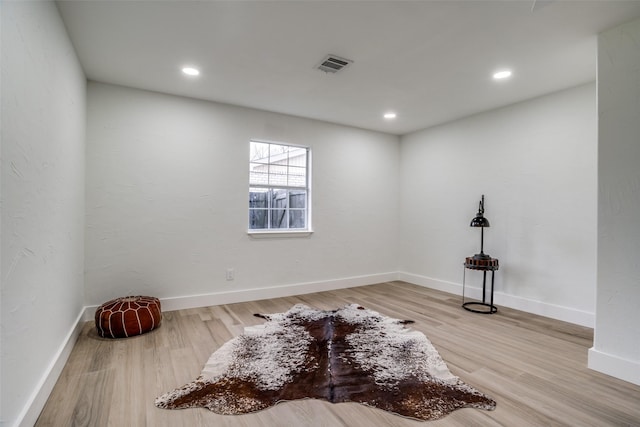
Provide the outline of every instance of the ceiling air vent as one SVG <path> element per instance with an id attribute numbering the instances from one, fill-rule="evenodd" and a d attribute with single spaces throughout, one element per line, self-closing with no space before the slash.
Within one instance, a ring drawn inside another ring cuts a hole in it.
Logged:
<path id="1" fill-rule="evenodd" d="M 334 55 L 327 55 L 320 63 L 317 67 L 320 70 L 329 73 L 335 73 L 341 70 L 353 62 L 352 60 L 347 59 Z"/>

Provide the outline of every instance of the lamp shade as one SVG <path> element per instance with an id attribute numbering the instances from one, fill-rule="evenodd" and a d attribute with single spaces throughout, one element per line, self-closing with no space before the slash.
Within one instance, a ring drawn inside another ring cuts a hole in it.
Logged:
<path id="1" fill-rule="evenodd" d="M 482 214 L 479 214 L 471 220 L 470 226 L 473 227 L 490 227 L 490 223 L 488 219 L 483 216 Z"/>

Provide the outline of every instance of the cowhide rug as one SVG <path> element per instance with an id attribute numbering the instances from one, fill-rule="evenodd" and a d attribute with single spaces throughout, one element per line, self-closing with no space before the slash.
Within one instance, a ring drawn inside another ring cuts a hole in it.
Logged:
<path id="1" fill-rule="evenodd" d="M 440 418 L 458 408 L 469 407 L 490 410 L 495 408 L 495 401 L 463 382 L 451 373 L 436 350 L 423 333 L 411 330 L 403 325 L 410 322 L 389 318 L 354 304 L 335 311 L 321 311 L 299 304 L 284 313 L 257 315 L 268 320 L 265 324 L 245 328 L 244 334 L 226 343 L 211 355 L 200 376 L 194 381 L 157 398 L 155 403 L 158 408 L 175 409 L 205 407 L 219 414 L 243 414 L 265 409 L 279 402 L 307 398 L 323 399 L 333 403 L 344 402 L 356 402 L 420 420 L 432 420 Z"/>

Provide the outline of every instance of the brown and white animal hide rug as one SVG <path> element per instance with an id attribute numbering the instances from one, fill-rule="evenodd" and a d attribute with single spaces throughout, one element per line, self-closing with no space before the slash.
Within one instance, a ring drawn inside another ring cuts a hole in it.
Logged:
<path id="1" fill-rule="evenodd" d="M 298 303 L 285 313 L 257 315 L 268 320 L 265 324 L 245 328 L 244 334 L 229 341 L 211 355 L 201 374 L 196 380 L 157 398 L 155 403 L 158 408 L 175 409 L 205 407 L 219 414 L 243 414 L 265 409 L 279 402 L 307 398 L 322 399 L 333 403 L 356 402 L 420 420 L 432 420 L 440 418 L 456 409 L 466 407 L 493 410 L 496 404 L 494 400 L 468 385 L 453 375 L 426 336 L 405 326 L 408 322 L 390 318 L 354 304 L 332 311 L 317 310 Z"/>

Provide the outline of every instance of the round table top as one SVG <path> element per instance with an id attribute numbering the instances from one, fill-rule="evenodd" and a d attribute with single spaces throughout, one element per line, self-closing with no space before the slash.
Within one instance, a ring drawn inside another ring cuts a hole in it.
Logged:
<path id="1" fill-rule="evenodd" d="M 471 256 L 473 257 L 466 257 L 465 260 L 464 267 L 469 269 L 494 271 L 499 269 L 499 260 L 496 258 L 487 257 L 489 258 L 478 258 Z"/>

